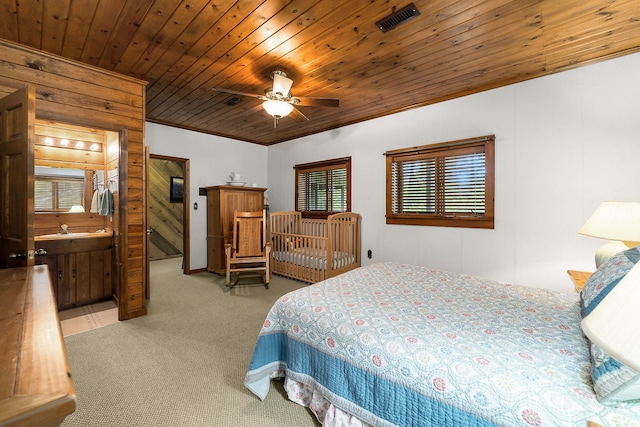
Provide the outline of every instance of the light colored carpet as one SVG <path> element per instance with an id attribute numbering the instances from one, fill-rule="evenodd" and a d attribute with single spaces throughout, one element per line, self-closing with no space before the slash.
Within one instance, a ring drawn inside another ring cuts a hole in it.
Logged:
<path id="1" fill-rule="evenodd" d="M 224 278 L 210 273 L 183 275 L 180 270 L 180 258 L 151 262 L 151 296 L 148 306 L 148 315 L 66 337 L 67 355 L 77 395 L 77 410 L 64 421 L 63 426 L 251 426 L 319 426 L 310 410 L 289 401 L 286 397 L 280 381 L 272 381 L 271 391 L 265 401 L 261 401 L 242 385 L 260 327 L 273 302 L 280 296 L 305 284 L 273 276 L 269 291 L 261 285 L 243 286 L 228 291 L 224 285 Z"/>

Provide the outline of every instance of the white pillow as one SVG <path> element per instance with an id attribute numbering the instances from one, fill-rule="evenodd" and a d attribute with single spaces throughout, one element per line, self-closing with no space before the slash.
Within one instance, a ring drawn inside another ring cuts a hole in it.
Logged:
<path id="1" fill-rule="evenodd" d="M 595 390 L 602 403 L 612 403 L 640 399 L 640 263 L 636 263 L 582 321 L 582 327 L 585 334 L 591 341 L 592 367 L 591 372 Z"/>

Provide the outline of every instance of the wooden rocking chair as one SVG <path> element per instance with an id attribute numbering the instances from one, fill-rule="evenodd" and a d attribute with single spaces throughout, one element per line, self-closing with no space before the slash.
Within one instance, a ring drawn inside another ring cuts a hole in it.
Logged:
<path id="1" fill-rule="evenodd" d="M 267 241 L 266 228 L 266 213 L 264 211 L 252 212 L 235 211 L 233 223 L 232 242 L 225 244 L 226 262 L 226 286 L 233 287 L 238 283 L 240 272 L 256 271 L 261 273 L 264 285 L 267 289 L 270 281 L 270 269 L 271 243 Z M 235 278 L 233 284 L 231 284 L 231 273 L 235 273 Z"/>

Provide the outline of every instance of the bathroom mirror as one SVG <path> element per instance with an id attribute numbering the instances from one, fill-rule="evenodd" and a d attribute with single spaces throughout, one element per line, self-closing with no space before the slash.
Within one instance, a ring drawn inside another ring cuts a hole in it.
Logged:
<path id="1" fill-rule="evenodd" d="M 34 177 L 34 204 L 36 213 L 90 213 L 94 194 L 97 190 L 101 192 L 108 188 L 112 191 L 117 187 L 117 167 L 119 148 L 119 137 L 117 132 L 78 126 L 66 123 L 42 120 L 37 120 L 35 128 L 34 149 L 35 170 Z"/>
<path id="2" fill-rule="evenodd" d="M 35 165 L 34 186 L 34 204 L 36 213 L 62 213 L 89 212 L 93 192 L 92 177 L 94 172 L 90 170 L 41 166 Z"/>

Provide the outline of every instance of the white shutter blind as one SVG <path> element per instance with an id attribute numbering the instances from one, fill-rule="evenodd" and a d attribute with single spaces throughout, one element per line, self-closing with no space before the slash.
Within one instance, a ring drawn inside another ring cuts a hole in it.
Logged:
<path id="1" fill-rule="evenodd" d="M 53 210 L 54 206 L 53 204 L 54 200 L 53 195 L 53 181 L 35 179 L 35 193 L 34 197 L 35 201 L 35 211 L 49 211 Z"/>
<path id="2" fill-rule="evenodd" d="M 36 178 L 34 187 L 35 197 L 34 207 L 36 211 L 60 211 L 67 212 L 74 205 L 84 206 L 83 202 L 84 186 L 84 180 L 82 179 L 51 177 L 53 178 Z"/>
<path id="3" fill-rule="evenodd" d="M 74 205 L 78 205 L 83 206 L 82 199 L 83 198 L 84 184 L 84 180 L 61 180 L 57 182 L 57 208 L 60 210 L 67 211 Z"/>

